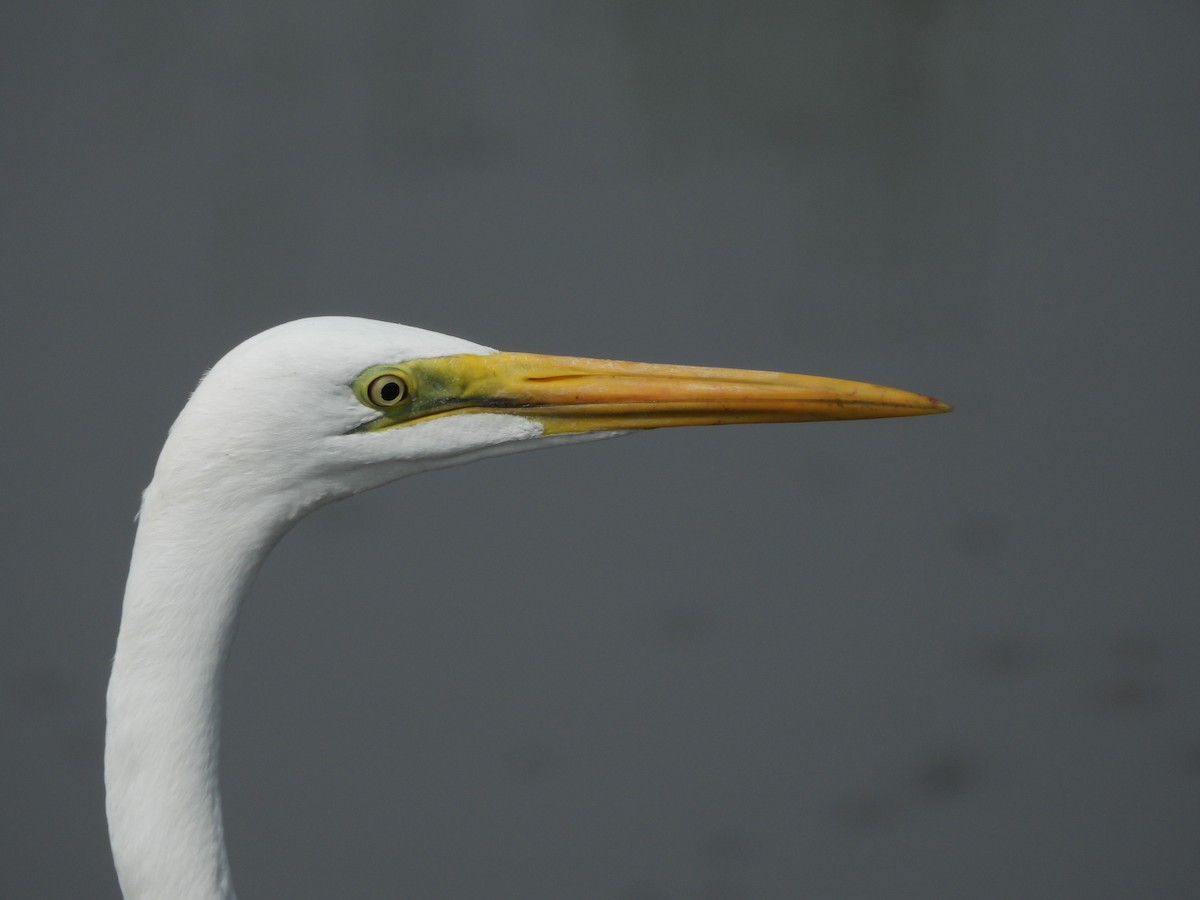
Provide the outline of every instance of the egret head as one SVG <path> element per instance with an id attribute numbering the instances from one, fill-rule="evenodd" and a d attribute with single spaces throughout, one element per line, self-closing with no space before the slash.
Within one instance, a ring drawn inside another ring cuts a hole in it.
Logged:
<path id="1" fill-rule="evenodd" d="M 111 840 L 121 884 L 128 897 L 232 897 L 217 787 L 219 683 L 241 600 L 271 545 L 300 517 L 322 503 L 377 486 L 410 473 L 508 452 L 649 428 L 690 425 L 809 421 L 927 414 L 949 408 L 928 397 L 873 385 L 800 375 L 645 364 L 500 352 L 459 339 L 399 325 L 349 318 L 299 320 L 264 332 L 232 350 L 204 377 L 172 428 L 144 501 L 132 558 L 108 699 L 105 775 Z"/>
<path id="2" fill-rule="evenodd" d="M 371 488 L 411 473 L 524 449 L 665 426 L 823 420 L 915 415 L 945 411 L 948 407 L 931 398 L 889 388 L 813 376 L 633 363 L 500 352 L 461 339 L 400 325 L 353 318 L 325 317 L 290 322 L 252 337 L 221 359 L 205 377 L 176 422 L 159 463 L 175 484 L 193 483 L 197 490 L 224 490 L 232 496 L 278 496 L 299 514 L 320 503 Z"/>

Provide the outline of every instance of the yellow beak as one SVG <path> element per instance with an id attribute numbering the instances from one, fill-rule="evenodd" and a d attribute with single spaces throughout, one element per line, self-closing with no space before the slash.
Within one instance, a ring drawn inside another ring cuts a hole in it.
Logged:
<path id="1" fill-rule="evenodd" d="M 419 360 L 388 370 L 410 385 L 406 398 L 394 409 L 381 410 L 388 421 L 383 427 L 432 416 L 472 412 L 514 412 L 540 421 L 547 434 L 556 434 L 698 425 L 846 420 L 932 414 L 950 411 L 950 406 L 928 396 L 877 385 L 816 376 L 746 370 L 681 366 L 503 352 L 485 355 L 460 355 Z"/>

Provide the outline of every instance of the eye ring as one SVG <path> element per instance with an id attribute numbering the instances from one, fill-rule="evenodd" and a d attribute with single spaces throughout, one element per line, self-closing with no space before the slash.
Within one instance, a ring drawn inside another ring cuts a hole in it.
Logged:
<path id="1" fill-rule="evenodd" d="M 397 406 L 408 396 L 409 391 L 407 383 L 397 375 L 388 373 L 378 376 L 369 383 L 366 390 L 367 399 L 375 406 L 381 408 L 389 408 Z"/>

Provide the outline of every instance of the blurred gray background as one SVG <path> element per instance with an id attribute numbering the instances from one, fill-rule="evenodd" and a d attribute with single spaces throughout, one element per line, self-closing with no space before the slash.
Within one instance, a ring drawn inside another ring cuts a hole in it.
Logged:
<path id="1" fill-rule="evenodd" d="M 1200 267 L 1200 6 L 1190 2 L 600 2 L 361 2 L 340 3 L 7 3 L 0 15 L 4 596 L 0 629 L 0 897 L 116 897 L 102 805 L 103 697 L 138 500 L 169 424 L 203 370 L 240 339 L 277 322 L 312 314 L 353 314 L 415 324 L 507 349 L 812 372 L 887 383 L 943 396 L 958 411 L 936 419 L 661 432 L 431 474 L 323 510 L 299 525 L 270 558 L 244 614 L 227 676 L 223 772 L 234 877 L 243 898 L 546 898 L 1195 897 L 1200 869 L 1200 610 L 1196 574 L 1196 288 Z"/>

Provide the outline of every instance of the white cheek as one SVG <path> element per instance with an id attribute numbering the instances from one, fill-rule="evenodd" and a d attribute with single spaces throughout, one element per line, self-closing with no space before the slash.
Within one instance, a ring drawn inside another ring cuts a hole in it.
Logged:
<path id="1" fill-rule="evenodd" d="M 371 447 L 371 452 L 394 460 L 415 462 L 443 459 L 508 444 L 518 444 L 539 437 L 544 429 L 540 423 L 518 415 L 489 413 L 469 413 L 442 417 L 376 432 L 365 432 L 355 436 Z"/>
<path id="2" fill-rule="evenodd" d="M 519 415 L 488 413 L 469 413 L 438 418 L 413 426 L 414 438 L 410 446 L 423 455 L 438 456 L 461 453 L 498 445 L 524 441 L 539 437 L 544 429 L 540 423 Z"/>
<path id="3" fill-rule="evenodd" d="M 359 403 L 348 404 L 341 419 L 346 424 L 340 433 L 347 434 L 355 432 L 372 421 L 379 418 L 379 412 L 366 408 Z"/>

